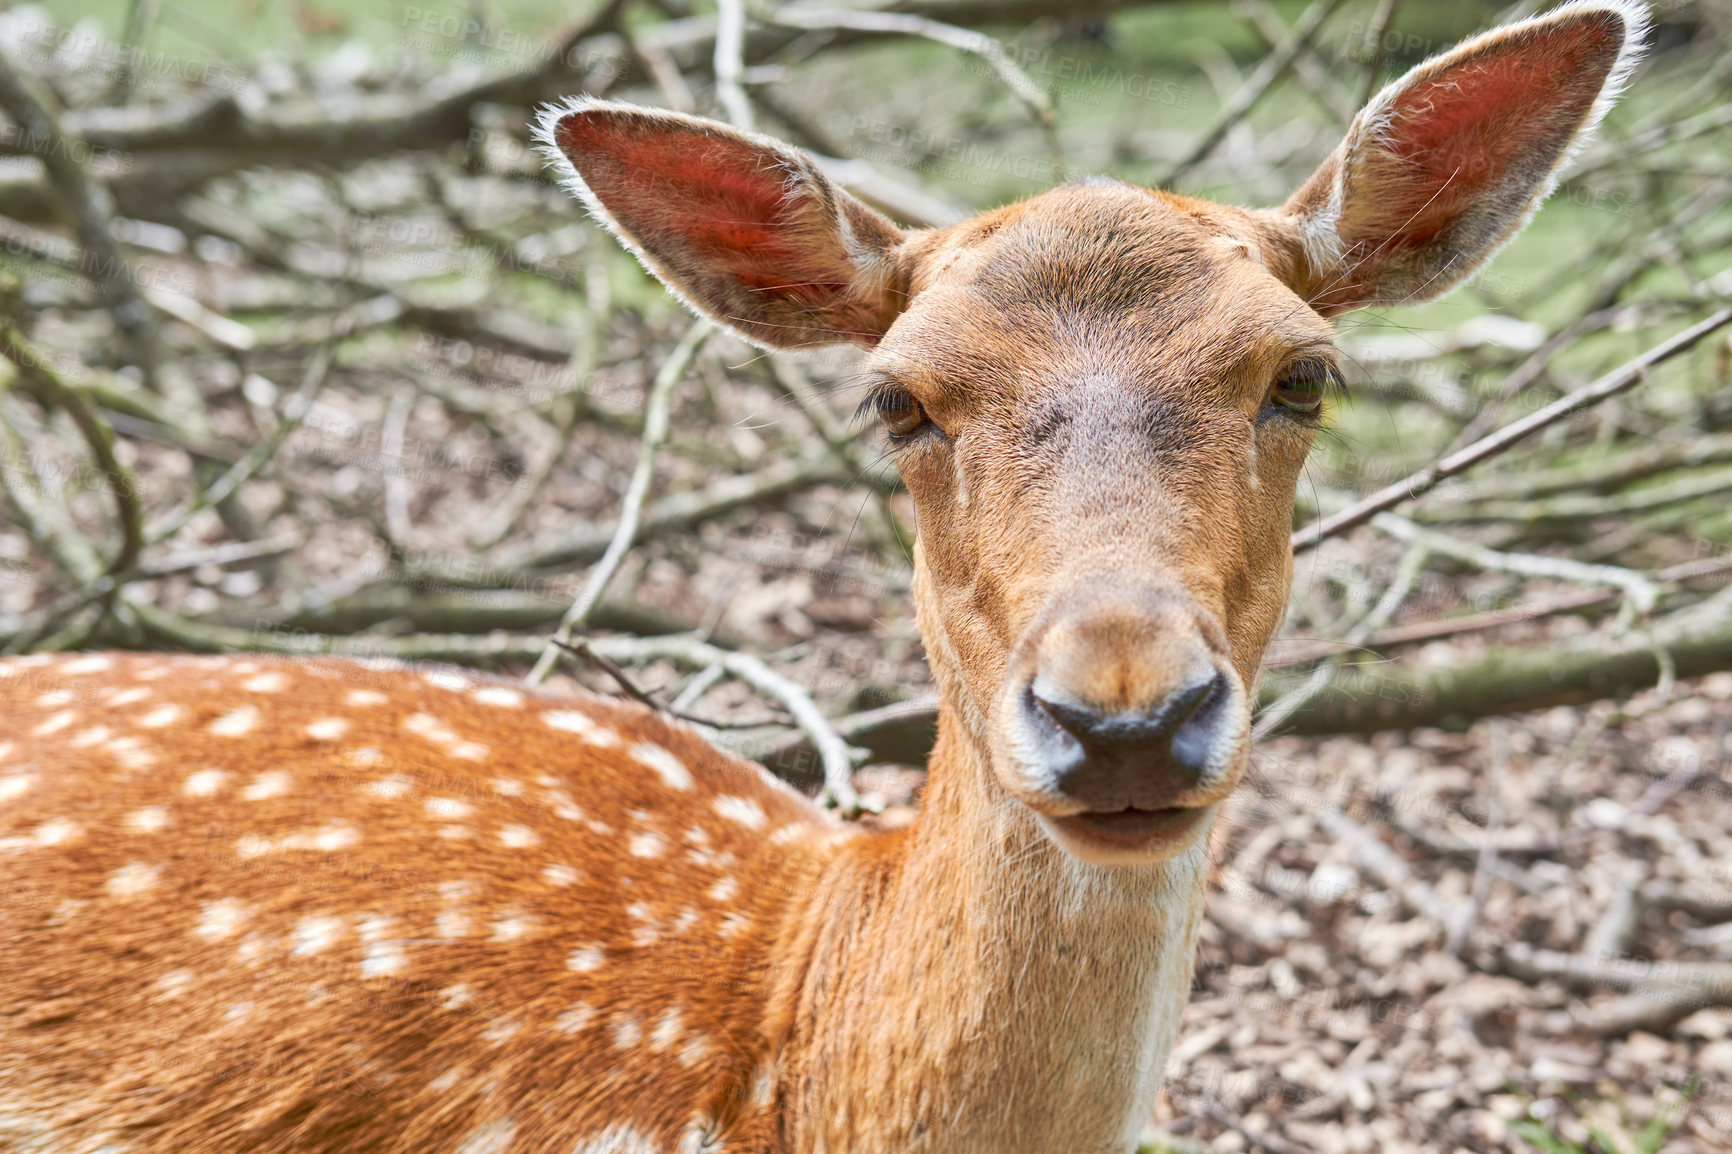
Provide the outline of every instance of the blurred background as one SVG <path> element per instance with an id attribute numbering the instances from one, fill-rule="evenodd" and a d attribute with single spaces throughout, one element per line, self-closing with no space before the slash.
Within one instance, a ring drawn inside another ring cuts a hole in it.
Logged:
<path id="1" fill-rule="evenodd" d="M 542 658 L 598 692 L 640 692 L 808 790 L 857 791 L 861 822 L 893 827 L 917 813 L 934 693 L 908 603 L 911 511 L 872 428 L 855 423 L 857 353 L 770 355 L 701 328 L 550 183 L 526 128 L 538 103 L 585 91 L 745 122 L 813 151 L 835 179 L 908 226 L 942 224 L 1081 175 L 1102 174 L 1246 205 L 1278 204 L 1338 141 L 1355 110 L 1383 83 L 1477 29 L 1543 6 L 1409 0 L 1095 0 L 909 0 L 887 5 L 672 0 L 55 0 L 0 9 L 0 652 L 106 647 L 345 654 L 526 673 Z M 1662 0 L 1644 69 L 1531 228 L 1444 302 L 1343 319 L 1351 382 L 1304 474 L 1293 602 L 1262 689 L 1261 748 L 1252 777 L 1221 831 L 1195 992 L 1145 1149 L 1193 1152 L 1726 1151 L 1732 1142 L 1732 342 L 1732 2 Z M 1632 386 L 1347 531 L 1318 532 L 1317 521 L 1623 367 Z M 561 620 L 580 655 L 547 648 Z M 794 723 L 806 699 L 828 720 Z"/>

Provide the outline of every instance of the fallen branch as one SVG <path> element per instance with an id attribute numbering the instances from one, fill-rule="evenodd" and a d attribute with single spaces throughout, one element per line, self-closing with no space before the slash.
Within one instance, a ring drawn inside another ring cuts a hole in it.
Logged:
<path id="1" fill-rule="evenodd" d="M 1362 650 L 1383 653 L 1401 647 L 1481 631 L 1608 603 L 1620 596 L 1616 589 L 1602 588 L 1575 591 L 1501 609 L 1381 629 L 1363 642 Z M 1276 644 L 1280 652 L 1264 662 L 1270 668 L 1303 663 L 1338 654 L 1346 642 L 1322 639 L 1292 638 Z M 1669 586 L 1695 579 L 1717 576 L 1732 571 L 1732 558 L 1707 558 L 1666 568 L 1652 577 L 1660 586 Z"/>
<path id="2" fill-rule="evenodd" d="M 1732 307 L 1720 309 L 1710 317 L 1664 341 L 1596 381 L 1373 494 L 1336 513 L 1309 524 L 1292 535 L 1292 549 L 1298 553 L 1370 520 L 1375 515 L 1428 492 L 1446 479 L 1503 452 L 1530 435 L 1637 386 L 1649 370 L 1691 348 L 1705 338 L 1732 322 Z"/>
<path id="3" fill-rule="evenodd" d="M 1499 551 L 1431 530 L 1423 529 L 1402 517 L 1383 512 L 1372 517 L 1372 526 L 1411 546 L 1421 546 L 1429 552 L 1451 557 L 1484 570 L 1499 571 L 1530 577 L 1549 578 L 1591 585 L 1609 585 L 1621 590 L 1634 614 L 1645 614 L 1652 610 L 1660 594 L 1656 583 L 1634 570 L 1612 566 L 1586 564 L 1568 559 Z"/>
<path id="4" fill-rule="evenodd" d="M 1732 962 L 1688 962 L 1627 958 L 1608 959 L 1536 948 L 1520 941 L 1503 944 L 1497 952 L 1508 972 L 1527 981 L 1558 980 L 1594 987 L 1695 995 L 1700 1006 L 1732 1003 Z"/>
<path id="5" fill-rule="evenodd" d="M 1290 717 L 1282 732 L 1297 735 L 1371 732 L 1427 726 L 1463 727 L 1476 718 L 1627 696 L 1657 683 L 1665 667 L 1658 651 L 1668 653 L 1678 679 L 1692 678 L 1732 667 L 1732 624 L 1713 600 L 1656 621 L 1651 629 L 1614 639 L 1595 637 L 1568 646 L 1542 645 L 1493 649 L 1474 660 L 1455 667 L 1419 670 L 1377 665 L 1365 673 L 1358 684 L 1333 689 Z M 1265 684 L 1264 699 L 1279 691 L 1277 685 Z"/>
<path id="6" fill-rule="evenodd" d="M 833 720 L 830 725 L 848 745 L 865 749 L 870 761 L 914 765 L 924 765 L 936 736 L 938 705 L 936 698 L 927 697 L 868 710 Z M 817 750 L 808 734 L 765 734 L 756 759 L 779 770 L 792 772 Z"/>

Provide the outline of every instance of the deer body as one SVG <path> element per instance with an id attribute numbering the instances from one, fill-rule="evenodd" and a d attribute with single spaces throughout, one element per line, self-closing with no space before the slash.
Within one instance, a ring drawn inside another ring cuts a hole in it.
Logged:
<path id="1" fill-rule="evenodd" d="M 1083 875 L 1013 811 L 983 822 L 952 797 L 935 797 L 919 829 L 876 837 L 854 833 L 766 775 L 637 705 L 544 695 L 452 672 L 388 672 L 343 662 L 77 654 L 0 663 L 0 859 L 8 865 L 0 917 L 7 1013 L 0 1018 L 0 1150 L 452 1149 L 456 1150 L 1002 1150 L 1007 1132 L 1036 1149 L 1119 1150 L 1143 1122 L 1188 980 L 1204 859 L 1195 852 L 1169 874 L 1106 880 Z M 995 860 L 1007 848 L 1039 865 L 1006 877 Z M 1098 1096 L 1139 1069 L 1116 1103 Z"/>
<path id="2" fill-rule="evenodd" d="M 1388 86 L 1355 121 L 1339 148 L 1281 209 L 1241 210 L 1106 180 L 1075 183 L 942 230 L 905 231 L 830 183 L 807 157 L 772 140 L 678 114 L 581 99 L 547 111 L 539 133 L 569 188 L 686 302 L 752 340 L 780 348 L 848 340 L 870 348 L 866 378 L 917 511 L 914 599 L 942 705 L 921 818 L 907 830 L 869 834 L 836 821 L 760 771 L 642 708 L 446 672 L 387 671 L 349 662 L 81 654 L 0 662 L 0 1152 L 457 1151 L 463 1154 L 901 1154 L 1125 1154 L 1147 1121 L 1189 986 L 1212 822 L 1248 765 L 1253 686 L 1289 593 L 1293 494 L 1336 363 L 1331 318 L 1354 307 L 1428 298 L 1463 280 L 1525 221 L 1632 68 L 1645 15 L 1631 0 L 1581 0 L 1467 42 Z"/>

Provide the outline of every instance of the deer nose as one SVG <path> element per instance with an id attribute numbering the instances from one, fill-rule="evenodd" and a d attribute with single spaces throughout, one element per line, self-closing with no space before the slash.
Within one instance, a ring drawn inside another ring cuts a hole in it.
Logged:
<path id="1" fill-rule="evenodd" d="M 1093 811 L 1154 810 L 1172 806 L 1230 758 L 1230 747 L 1236 735 L 1234 686 L 1228 675 L 1205 662 L 1159 699 L 1135 709 L 1110 709 L 1079 699 L 1039 675 L 1026 686 L 1020 703 L 1025 725 L 1043 746 L 1050 788 Z"/>
<path id="2" fill-rule="evenodd" d="M 1081 745 L 1086 754 L 1128 758 L 1150 765 L 1161 764 L 1192 780 L 1201 777 L 1211 757 L 1220 710 L 1207 707 L 1225 700 L 1230 691 L 1225 674 L 1213 670 L 1179 688 L 1149 709 L 1135 712 L 1111 711 L 1044 696 L 1038 680 L 1027 689 L 1034 705 Z"/>

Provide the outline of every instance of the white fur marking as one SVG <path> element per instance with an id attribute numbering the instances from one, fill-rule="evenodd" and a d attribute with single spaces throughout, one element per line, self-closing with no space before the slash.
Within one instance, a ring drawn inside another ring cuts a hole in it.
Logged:
<path id="1" fill-rule="evenodd" d="M 200 918 L 194 932 L 202 939 L 213 942 L 224 939 L 234 934 L 245 921 L 248 915 L 244 905 L 234 898 L 202 903 Z"/>
<path id="2" fill-rule="evenodd" d="M 553 885 L 564 886 L 574 884 L 580 880 L 581 874 L 574 868 L 568 865 L 560 864 L 550 864 L 543 869 L 542 876 Z"/>
<path id="3" fill-rule="evenodd" d="M 729 795 L 722 795 L 715 798 L 714 807 L 717 813 L 752 830 L 759 830 L 768 822 L 767 816 L 759 805 L 751 800 Z"/>
<path id="4" fill-rule="evenodd" d="M 517 1128 L 513 1121 L 507 1119 L 488 1124 L 470 1134 L 457 1148 L 456 1154 L 501 1154 L 508 1149 L 515 1135 Z"/>
<path id="5" fill-rule="evenodd" d="M 539 835 L 533 830 L 528 827 L 518 824 L 509 824 L 502 828 L 499 835 L 500 842 L 508 848 L 530 848 L 540 843 Z"/>
<path id="6" fill-rule="evenodd" d="M 128 827 L 138 833 L 156 833 L 167 827 L 172 822 L 168 810 L 161 806 L 153 806 L 140 809 L 128 815 L 125 820 Z"/>
<path id="7" fill-rule="evenodd" d="M 160 883 L 161 868 L 133 862 L 112 872 L 105 882 L 105 888 L 110 895 L 119 898 L 129 898 L 153 889 Z"/>
<path id="8" fill-rule="evenodd" d="M 287 794 L 292 787 L 293 779 L 287 771 L 275 770 L 259 774 L 242 792 L 242 798 L 253 801 L 266 800 Z"/>
<path id="9" fill-rule="evenodd" d="M 107 671 L 113 667 L 113 661 L 109 657 L 101 655 L 89 655 L 69 662 L 61 666 L 60 672 L 67 675 L 76 676 Z"/>
<path id="10" fill-rule="evenodd" d="M 692 789 L 693 780 L 689 770 L 682 761 L 664 747 L 651 742 L 642 742 L 633 745 L 628 752 L 634 759 L 657 772 L 669 787 L 681 790 Z"/>
<path id="11" fill-rule="evenodd" d="M 551 728 L 576 735 L 587 743 L 603 748 L 612 748 L 622 743 L 619 735 L 612 729 L 597 723 L 583 713 L 575 711 L 552 711 L 542 714 L 543 721 Z"/>
<path id="12" fill-rule="evenodd" d="M 642 1039 L 642 1027 L 634 1015 L 624 1015 L 615 1021 L 612 1028 L 613 1041 L 616 1048 L 623 1050 L 635 1048 Z"/>
<path id="13" fill-rule="evenodd" d="M 605 960 L 602 950 L 599 946 L 585 946 L 575 950 L 567 957 L 567 968 L 575 972 L 582 973 L 593 972 L 601 967 Z"/>
<path id="14" fill-rule="evenodd" d="M 230 775 L 224 771 L 216 769 L 207 769 L 196 772 L 188 777 L 183 787 L 185 793 L 190 796 L 199 797 L 213 796 Z"/>
<path id="15" fill-rule="evenodd" d="M 309 724 L 305 729 L 308 735 L 319 741 L 335 741 L 348 732 L 351 723 L 344 718 L 328 717 Z"/>
<path id="16" fill-rule="evenodd" d="M 644 832 L 632 836 L 629 841 L 629 852 L 635 857 L 649 859 L 660 857 L 667 848 L 668 843 L 660 834 L 653 832 Z"/>
<path id="17" fill-rule="evenodd" d="M 36 727 L 32 732 L 34 736 L 48 736 L 58 732 L 73 724 L 78 715 L 77 710 L 65 710 L 51 716 Z"/>
<path id="18" fill-rule="evenodd" d="M 313 916 L 305 919 L 296 926 L 293 934 L 295 945 L 292 951 L 293 956 L 307 956 L 321 952 L 336 942 L 345 929 L 342 919 L 332 916 Z"/>
<path id="19" fill-rule="evenodd" d="M 218 718 L 209 725 L 208 731 L 215 736 L 234 737 L 244 736 L 260 724 L 261 714 L 256 706 L 244 706 Z"/>

